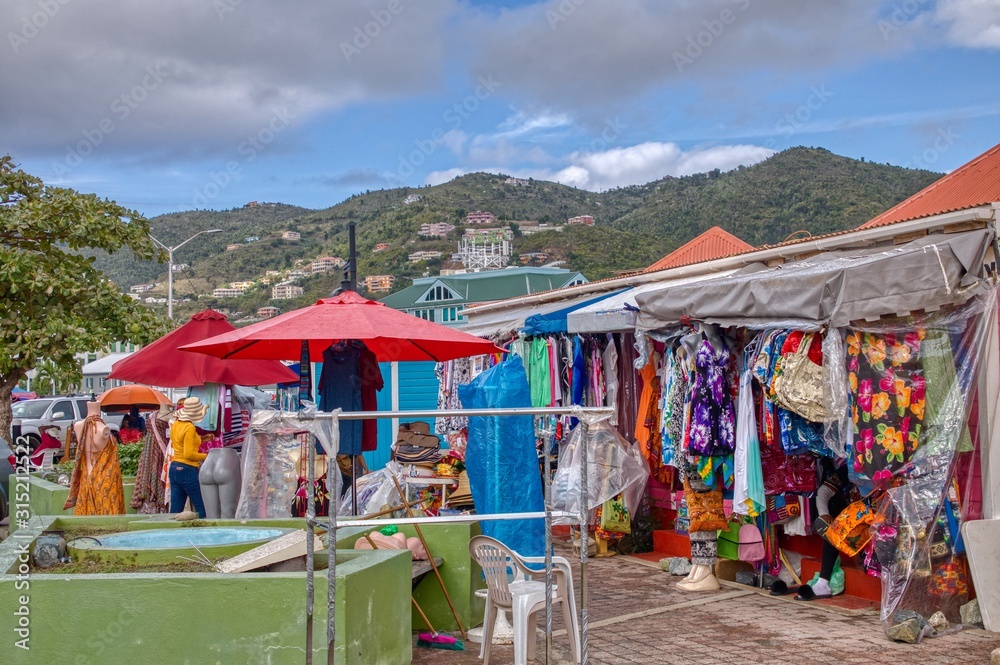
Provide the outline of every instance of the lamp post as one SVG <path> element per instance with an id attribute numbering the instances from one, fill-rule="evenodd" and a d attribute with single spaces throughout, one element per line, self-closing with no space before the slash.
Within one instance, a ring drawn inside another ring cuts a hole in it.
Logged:
<path id="1" fill-rule="evenodd" d="M 178 249 L 200 235 L 207 233 L 216 233 L 221 232 L 221 229 L 202 230 L 174 247 L 169 247 L 154 237 L 150 233 L 149 237 L 160 247 L 168 252 L 168 318 L 173 319 L 173 263 L 174 251 Z"/>

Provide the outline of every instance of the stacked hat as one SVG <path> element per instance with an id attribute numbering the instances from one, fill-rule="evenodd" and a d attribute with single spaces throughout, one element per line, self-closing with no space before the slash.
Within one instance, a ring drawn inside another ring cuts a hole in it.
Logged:
<path id="1" fill-rule="evenodd" d="M 449 495 L 448 500 L 449 507 L 474 507 L 469 480 L 467 472 L 463 471 L 458 475 L 458 485 L 455 491 Z"/>
<path id="2" fill-rule="evenodd" d="M 432 467 L 441 459 L 440 440 L 437 436 L 431 435 L 429 425 L 425 422 L 419 422 L 405 423 L 401 424 L 395 448 L 395 460 L 400 463 Z"/>

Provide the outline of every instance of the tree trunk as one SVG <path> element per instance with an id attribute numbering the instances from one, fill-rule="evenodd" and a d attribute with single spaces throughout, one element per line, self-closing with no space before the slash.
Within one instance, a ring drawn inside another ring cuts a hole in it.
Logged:
<path id="1" fill-rule="evenodd" d="M 24 370 L 15 370 L 10 374 L 0 378 L 0 439 L 6 440 L 12 449 L 15 443 L 10 438 L 12 416 L 11 397 L 13 389 L 24 375 Z"/>

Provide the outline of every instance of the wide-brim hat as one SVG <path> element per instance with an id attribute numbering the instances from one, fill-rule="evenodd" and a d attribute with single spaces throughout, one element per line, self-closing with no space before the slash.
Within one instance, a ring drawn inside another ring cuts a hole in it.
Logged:
<path id="1" fill-rule="evenodd" d="M 416 421 L 409 423 L 401 423 L 397 437 L 397 442 L 400 443 L 429 448 L 440 448 L 440 438 L 430 433 L 430 428 L 427 422 L 420 421 Z"/>
<path id="2" fill-rule="evenodd" d="M 203 419 L 207 411 L 207 405 L 203 404 L 199 397 L 188 397 L 181 401 L 181 408 L 176 411 L 175 416 L 177 420 L 191 422 L 196 422 Z"/>
<path id="3" fill-rule="evenodd" d="M 463 471 L 458 475 L 458 485 L 454 492 L 450 493 L 448 499 L 448 504 L 454 506 L 469 506 L 474 505 L 471 493 L 471 488 L 467 472 Z"/>

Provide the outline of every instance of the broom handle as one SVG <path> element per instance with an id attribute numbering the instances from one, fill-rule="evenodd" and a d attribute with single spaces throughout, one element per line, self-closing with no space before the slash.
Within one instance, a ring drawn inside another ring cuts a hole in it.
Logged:
<path id="1" fill-rule="evenodd" d="M 432 553 L 428 546 L 421 529 L 419 525 L 413 524 L 415 531 L 428 557 L 429 562 L 448 603 L 450 609 L 456 621 L 463 639 L 467 639 L 467 635 L 458 613 L 454 605 L 449 592 L 438 569 Z M 404 503 L 407 503 L 405 496 L 397 478 L 392 475 L 392 479 L 398 492 Z M 413 510 L 407 505 L 406 510 L 410 518 L 414 517 Z"/>
<path id="2" fill-rule="evenodd" d="M 412 604 L 417 611 L 428 628 L 434 637 L 438 637 L 438 633 L 435 629 L 418 603 L 415 598 L 411 595 Z M 378 550 L 378 547 L 371 537 L 369 533 L 365 533 L 363 537 L 367 540 L 374 550 Z"/>
<path id="3" fill-rule="evenodd" d="M 376 513 L 366 514 L 352 519 L 361 520 L 374 519 L 397 511 L 407 507 L 418 506 L 433 499 L 432 495 L 412 502 L 404 502 L 404 503 L 391 508 L 385 509 Z"/>
<path id="4" fill-rule="evenodd" d="M 800 578 L 796 573 L 794 569 L 789 562 L 783 550 L 779 546 L 779 556 L 782 562 L 786 568 L 789 572 L 792 578 L 794 583 L 801 586 L 802 582 Z"/>

